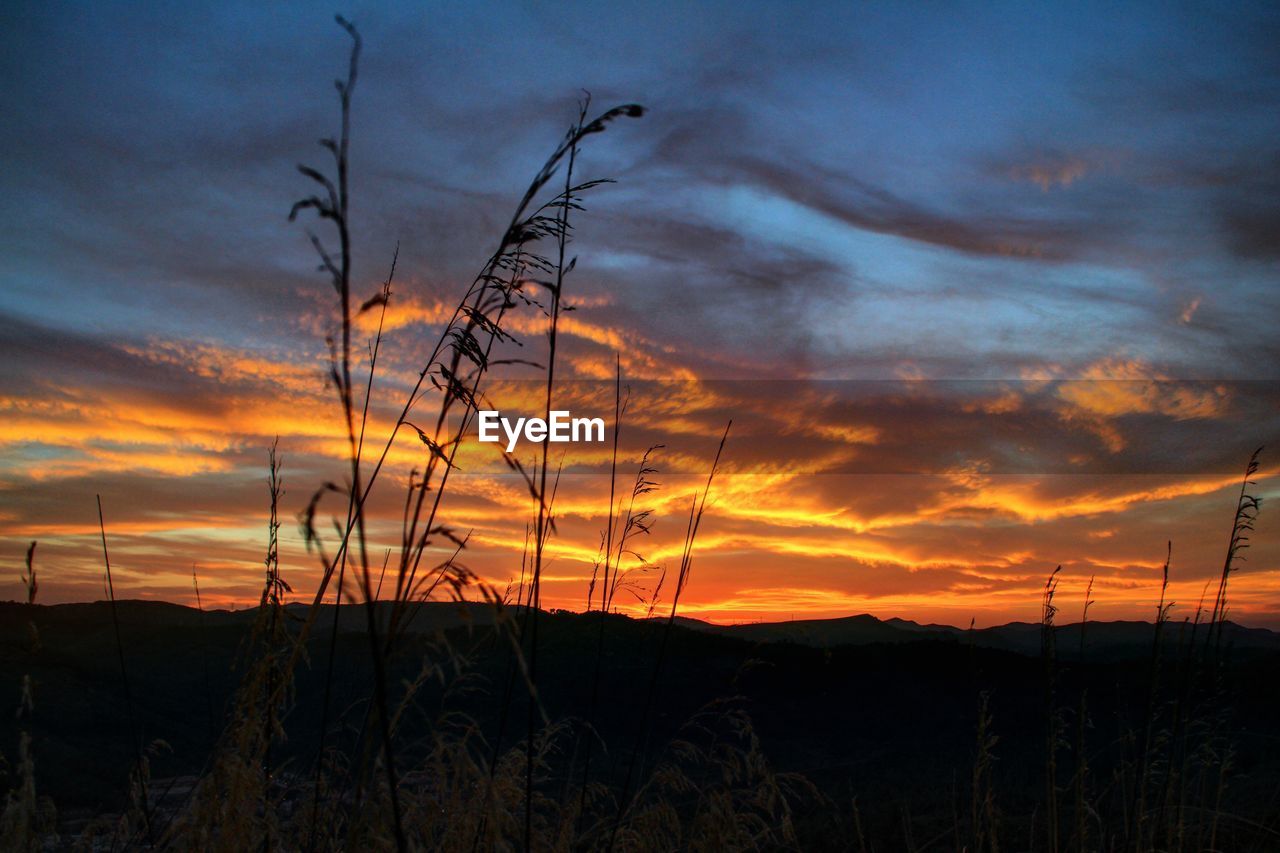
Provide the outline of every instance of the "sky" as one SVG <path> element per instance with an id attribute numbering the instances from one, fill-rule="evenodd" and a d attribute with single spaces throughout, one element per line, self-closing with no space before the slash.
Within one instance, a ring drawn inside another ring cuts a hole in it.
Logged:
<path id="1" fill-rule="evenodd" d="M 382 441 L 455 300 L 488 257 L 523 190 L 590 94 L 593 109 L 640 102 L 648 112 L 587 140 L 578 174 L 617 181 L 592 190 L 576 219 L 556 398 L 577 414 L 612 415 L 615 356 L 632 394 L 620 435 L 623 490 L 651 444 L 659 489 L 643 498 L 655 521 L 628 561 L 631 612 L 645 612 L 663 570 L 677 565 L 691 496 L 705 477 L 725 422 L 734 420 L 680 612 L 725 623 L 869 613 L 961 625 L 1037 619 L 1045 578 L 1060 564 L 1059 604 L 1077 619 L 1092 578 L 1093 618 L 1152 618 L 1168 547 L 1174 618 L 1189 618 L 1221 567 L 1245 463 L 1264 444 L 1256 487 L 1265 507 L 1229 594 L 1233 619 L 1280 629 L 1280 547 L 1267 499 L 1279 494 L 1280 404 L 1280 12 L 1274 5 L 1086 4 L 476 3 L 357 3 L 344 10 L 365 39 L 353 109 L 351 168 L 355 292 L 372 295 L 400 250 L 370 428 Z M 328 10 L 305 4 L 16 3 L 0 12 L 0 225 L 0 597 L 20 597 L 22 557 L 35 539 L 42 601 L 92 600 L 104 596 L 96 495 L 102 498 L 117 596 L 191 602 L 193 566 L 206 604 L 240 607 L 258 598 L 267 525 L 267 449 L 278 435 L 284 481 L 281 571 L 304 601 L 320 575 L 294 520 L 318 487 L 343 476 L 344 428 L 325 374 L 336 303 L 290 204 L 311 190 L 295 164 L 324 162 L 317 140 L 336 131 L 335 78 L 344 72 L 348 42 Z M 470 535 L 465 563 L 500 591 L 517 578 L 531 499 L 490 448 L 467 445 L 443 508 L 449 525 Z M 543 602 L 581 610 L 608 504 L 609 452 L 577 444 L 565 453 Z M 387 475 L 371 500 L 374 551 L 397 544 L 404 487 L 425 450 L 412 434 L 395 443 Z M 494 397 L 536 411 L 536 371 L 514 364 L 493 375 Z M 518 358 L 545 358 L 545 319 L 531 308 L 510 317 Z M 367 315 L 357 327 L 357 351 L 374 334 Z"/>

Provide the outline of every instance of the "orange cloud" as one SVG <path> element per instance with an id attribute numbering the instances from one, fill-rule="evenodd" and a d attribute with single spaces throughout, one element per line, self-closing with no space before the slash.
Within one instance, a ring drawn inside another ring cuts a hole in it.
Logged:
<path id="1" fill-rule="evenodd" d="M 979 451 L 988 432 L 1037 416 L 1106 433 L 1130 415 L 1158 415 L 1173 424 L 1221 419 L 1235 398 L 1226 388 L 1173 383 L 1142 361 L 1114 358 L 1088 365 L 1079 381 L 1064 381 L 1062 367 L 1043 368 L 1034 381 L 983 386 L 978 397 L 953 396 L 920 382 L 867 403 L 824 385 L 636 381 L 624 426 L 617 490 L 625 495 L 644 445 L 667 443 L 654 458 L 661 487 L 639 504 L 654 511 L 654 531 L 635 545 L 648 561 L 669 568 L 679 560 L 691 496 L 703 483 L 717 432 L 730 414 L 737 420 L 697 546 L 694 582 L 684 597 L 689 613 L 722 620 L 872 612 L 962 622 L 975 613 L 993 622 L 1032 610 L 1047 566 L 1065 562 L 1064 596 L 1096 573 L 1099 607 L 1130 617 L 1146 614 L 1166 532 L 1155 520 L 1211 498 L 1227 508 L 1239 477 L 1227 474 L 1073 479 L 1052 475 L 995 473 Z M 131 593 L 183 598 L 189 563 L 198 559 L 213 602 L 250 601 L 259 579 L 264 500 L 229 505 L 204 492 L 214 474 L 224 482 L 260 482 L 264 447 L 280 434 L 289 487 L 288 519 L 326 478 L 341 482 L 347 449 L 332 390 L 324 388 L 324 354 L 259 352 L 160 340 L 125 351 L 139 364 L 159 369 L 163 384 L 51 382 L 28 395 L 0 398 L 0 444 L 11 457 L 0 469 L 0 547 L 18 556 L 29 539 L 40 538 L 59 567 L 47 590 L 94 590 L 100 579 L 94 517 L 71 520 L 40 512 L 21 493 L 51 494 L 72 477 L 168 483 L 191 500 L 189 510 L 140 488 L 109 510 L 109 535 Z M 518 579 L 525 524 L 534 510 L 527 488 L 491 447 L 467 440 L 459 448 L 441 520 L 471 537 L 464 562 L 500 586 Z M 547 545 L 546 602 L 580 608 L 605 522 L 612 445 L 583 445 L 551 461 L 565 466 L 556 500 L 557 533 Z M 575 375 L 556 388 L 556 406 L 612 414 L 615 347 L 632 354 L 628 363 L 664 371 L 673 354 L 650 341 L 580 316 L 563 326 Z M 410 468 L 422 469 L 430 453 L 409 428 L 391 446 L 370 513 L 370 548 L 398 546 L 400 503 Z M 375 392 L 384 403 L 371 409 L 367 446 L 372 461 L 394 428 L 397 406 L 416 370 L 388 359 Z M 1277 582 L 1266 542 L 1259 543 L 1257 569 L 1233 578 L 1236 613 L 1262 613 Z M 542 384 L 494 375 L 484 389 L 494 407 L 538 413 L 545 403 Z M 303 597 L 319 572 L 287 520 L 281 558 L 287 575 Z M 892 472 L 904 453 L 934 459 L 909 477 L 859 478 L 849 467 L 885 456 Z M 447 319 L 440 305 L 406 302 L 390 320 L 397 329 Z M 545 318 L 526 316 L 511 325 L 532 342 L 545 330 Z M 1138 552 L 1132 542 L 1141 517 L 1153 548 Z M 432 428 L 430 393 L 410 416 Z M 1179 597 L 1201 581 L 1178 579 Z M 337 496 L 321 512 L 341 512 Z M 538 448 L 521 447 L 526 463 Z"/>

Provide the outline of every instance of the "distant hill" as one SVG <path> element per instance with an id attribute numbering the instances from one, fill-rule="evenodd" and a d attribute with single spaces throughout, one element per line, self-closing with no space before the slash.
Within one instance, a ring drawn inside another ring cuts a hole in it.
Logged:
<path id="1" fill-rule="evenodd" d="M 868 613 L 838 618 L 718 625 L 695 618 L 677 616 L 677 627 L 722 636 L 753 644 L 785 643 L 815 648 L 931 642 L 959 643 L 1035 656 L 1041 653 L 1041 626 L 1037 623 L 1019 622 L 973 630 L 894 618 L 882 620 Z M 126 600 L 117 602 L 117 613 L 123 625 L 139 628 L 227 628 L 250 625 L 257 610 L 201 610 L 159 601 Z M 1110 659 L 1144 657 L 1152 653 L 1154 624 L 1142 621 L 1090 622 L 1083 626 L 1085 655 Z M 429 634 L 458 628 L 491 626 L 493 611 L 482 603 L 432 602 L 419 606 L 408 624 L 408 633 Z M 92 635 L 110 628 L 110 605 L 106 602 L 39 605 L 41 625 L 52 627 L 60 623 Z M 1280 632 L 1227 622 L 1223 634 L 1223 646 L 1237 651 L 1280 651 Z M 1057 655 L 1066 661 L 1080 657 L 1081 623 L 1059 625 L 1056 631 Z M 25 631 L 24 603 L 0 601 L 0 634 Z M 1194 629 L 1203 642 L 1205 626 L 1195 629 L 1187 622 L 1171 622 L 1166 625 L 1161 639 L 1171 648 L 1190 641 Z M 365 631 L 367 617 L 363 606 L 344 605 L 339 612 L 339 630 L 344 633 Z M 318 623 L 327 627 L 332 624 L 334 605 L 322 605 Z M 291 603 L 286 609 L 298 622 L 305 618 L 308 605 Z M 378 605 L 379 626 L 385 629 L 391 605 Z M 665 617 L 654 617 L 648 621 L 665 622 Z"/>
<path id="2" fill-rule="evenodd" d="M 878 643 L 896 643 L 954 639 L 958 629 L 941 626 L 924 626 L 903 620 L 884 621 L 868 614 L 849 617 L 764 623 L 748 623 L 724 626 L 693 619 L 682 620 L 680 624 L 685 627 L 717 633 L 756 643 L 769 643 L 784 642 L 823 648 Z"/>
<path id="3" fill-rule="evenodd" d="M 237 610 L 202 610 L 168 602 L 132 599 L 116 601 L 117 615 L 122 625 L 135 627 L 196 628 L 216 629 L 251 625 L 257 613 L 256 607 Z M 481 603 L 431 602 L 420 606 L 410 615 L 409 628 L 411 632 L 428 633 L 462 627 L 491 625 L 493 620 L 492 609 Z M 37 605 L 40 624 L 44 626 L 69 625 L 79 630 L 110 625 L 111 613 L 109 601 Z M 0 634 L 17 629 L 25 631 L 25 603 L 0 601 Z M 363 605 L 345 605 L 339 609 L 339 630 L 343 632 L 363 632 L 367 625 L 367 616 Z M 295 603 L 286 606 L 286 611 L 293 620 L 302 621 L 307 615 L 309 605 Z M 321 605 L 318 622 L 326 627 L 332 625 L 334 605 Z M 380 603 L 377 608 L 380 627 L 385 628 L 391 609 L 391 604 Z"/>
<path id="4" fill-rule="evenodd" d="M 1041 627 L 1038 623 L 1017 622 L 981 629 L 971 630 L 936 624 L 923 624 L 898 618 L 883 620 L 867 614 L 841 618 L 719 625 L 687 617 L 676 619 L 679 626 L 757 643 L 789 643 L 819 648 L 830 648 L 880 643 L 955 642 L 1031 655 L 1040 655 L 1042 642 Z M 1083 627 L 1084 654 L 1109 658 L 1146 656 L 1151 654 L 1154 637 L 1154 624 L 1142 621 L 1087 622 Z M 1243 626 L 1227 622 L 1223 634 L 1223 646 L 1237 650 L 1280 650 L 1280 632 Z M 1055 636 L 1057 656 L 1070 660 L 1080 657 L 1082 624 L 1058 625 Z M 1202 642 L 1207 632 L 1203 624 L 1196 630 L 1190 623 L 1172 622 L 1165 625 L 1162 635 L 1164 647 L 1191 642 L 1193 630 Z"/>

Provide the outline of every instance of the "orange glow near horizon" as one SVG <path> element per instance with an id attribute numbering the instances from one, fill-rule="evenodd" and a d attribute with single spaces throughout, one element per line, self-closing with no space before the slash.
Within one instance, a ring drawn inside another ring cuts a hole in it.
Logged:
<path id="1" fill-rule="evenodd" d="M 958 458 L 980 445 L 978 432 L 1040 411 L 1052 428 L 1093 443 L 1095 460 L 1125 453 L 1120 419 L 1137 413 L 1176 423 L 1230 417 L 1228 390 L 1116 384 L 1052 386 L 1051 380 L 997 388 L 986 398 L 947 401 L 922 386 L 891 394 L 880 407 L 850 412 L 837 394 L 797 389 L 792 404 L 778 406 L 778 388 L 700 382 L 651 341 L 581 316 L 561 329 L 570 344 L 566 382 L 556 405 L 613 419 L 612 347 L 625 347 L 623 363 L 665 381 L 637 388 L 624 417 L 616 494 L 626 496 L 645 446 L 665 444 L 652 455 L 660 486 L 635 506 L 653 511 L 654 531 L 632 542 L 623 570 L 647 564 L 615 599 L 620 611 L 669 613 L 672 578 L 653 601 L 659 575 L 677 566 L 692 494 L 702 485 L 723 420 L 736 420 L 695 549 L 693 577 L 679 604 L 682 614 L 722 622 L 836 617 L 860 612 L 959 625 L 1035 619 L 1045 576 L 1061 563 L 1060 602 L 1068 619 L 1094 577 L 1092 618 L 1150 619 L 1157 600 L 1166 539 L 1175 541 L 1168 599 L 1176 602 L 1175 618 L 1191 617 L 1206 585 L 1216 579 L 1240 476 L 1227 473 L 1074 473 L 1078 450 L 1049 473 L 1003 472 L 977 460 L 910 467 L 914 452 L 881 471 L 856 467 L 894 457 L 895 407 L 935 405 L 938 442 L 953 442 L 945 458 Z M 159 341 L 121 351 L 141 364 L 177 374 L 191 391 L 181 394 L 61 384 L 29 396 L 0 399 L 0 443 L 15 460 L 3 469 L 6 490 L 45 489 L 59 494 L 57 505 L 5 512 L 2 541 L 11 564 L 34 538 L 44 602 L 101 597 L 100 546 L 92 493 L 103 492 L 118 595 L 194 603 L 190 571 L 195 567 L 206 607 L 249 606 L 257 601 L 265 525 L 265 448 L 278 435 L 286 487 L 281 563 L 298 601 L 305 601 L 320 572 L 291 520 L 321 483 L 342 481 L 346 448 L 332 390 L 322 386 L 323 359 Z M 460 447 L 442 515 L 446 525 L 471 538 L 460 561 L 499 591 L 519 583 L 521 556 L 534 507 L 524 483 L 504 466 L 493 447 L 467 441 Z M 545 606 L 583 609 L 608 504 L 611 444 L 554 448 L 551 464 L 563 469 L 555 501 L 557 533 L 548 544 L 543 575 Z M 404 485 L 427 451 L 409 428 L 392 445 L 370 504 L 369 553 L 397 548 Z M 1264 516 L 1249 562 L 1231 578 L 1231 614 L 1247 624 L 1277 625 L 1280 573 Z M 366 472 L 395 424 L 395 400 L 415 372 L 407 362 L 390 364 L 369 417 Z M 537 413 L 542 392 L 535 380 L 495 379 L 486 391 L 501 409 Z M 409 300 L 389 311 L 389 326 L 405 335 L 428 331 L 445 316 L 443 307 Z M 1091 378 L 1161 379 L 1135 362 L 1104 361 Z M 523 317 L 511 327 L 534 339 L 545 326 Z M 1279 470 L 1269 465 L 1257 475 L 1264 493 Z M 906 426 L 930 434 L 917 413 Z M 536 452 L 527 446 L 518 453 L 531 466 Z M 960 418 L 973 442 L 948 422 Z"/>

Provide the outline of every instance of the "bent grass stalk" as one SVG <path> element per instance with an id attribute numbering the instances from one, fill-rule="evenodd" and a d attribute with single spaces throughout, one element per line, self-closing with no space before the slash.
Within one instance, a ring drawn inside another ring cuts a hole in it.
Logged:
<path id="1" fill-rule="evenodd" d="M 608 841 L 608 850 L 614 849 L 622 823 L 631 804 L 631 796 L 638 764 L 642 756 L 642 747 L 647 731 L 667 647 L 678 609 L 680 597 L 688 582 L 692 570 L 693 548 L 723 451 L 732 425 L 730 420 L 722 434 L 703 489 L 693 497 L 670 612 L 662 633 L 643 710 L 641 714 L 624 784 Z"/>

